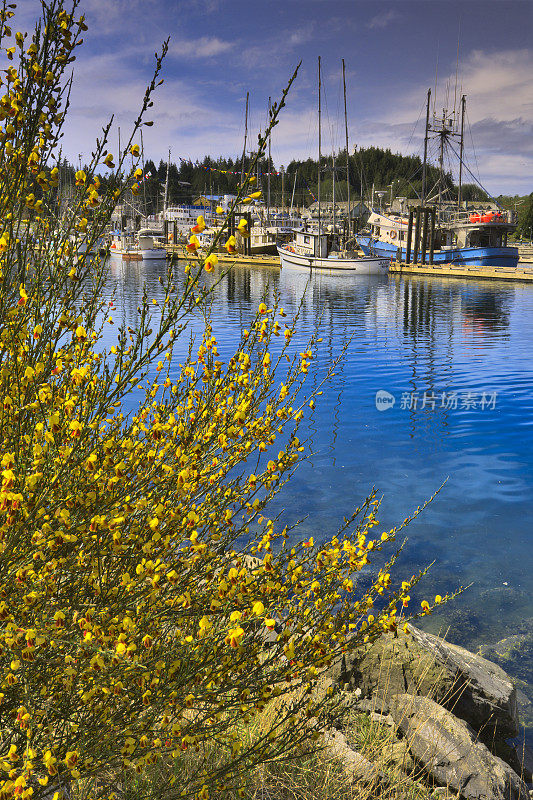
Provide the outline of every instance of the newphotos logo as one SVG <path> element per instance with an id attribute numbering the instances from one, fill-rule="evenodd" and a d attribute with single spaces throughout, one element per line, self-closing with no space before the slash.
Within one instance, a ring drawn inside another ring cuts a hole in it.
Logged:
<path id="1" fill-rule="evenodd" d="M 395 398 L 392 394 L 385 390 L 380 390 L 376 392 L 375 400 L 375 404 L 378 411 L 385 411 L 393 407 L 395 403 Z"/>
<path id="2" fill-rule="evenodd" d="M 402 391 L 399 395 L 398 409 L 413 412 L 417 411 L 436 412 L 440 410 L 451 411 L 496 410 L 497 392 L 487 390 L 474 392 L 470 390 L 454 390 L 448 389 L 444 391 L 427 390 L 423 391 Z M 388 391 L 381 389 L 375 393 L 375 405 L 377 410 L 381 412 L 394 408 L 396 397 Z"/>

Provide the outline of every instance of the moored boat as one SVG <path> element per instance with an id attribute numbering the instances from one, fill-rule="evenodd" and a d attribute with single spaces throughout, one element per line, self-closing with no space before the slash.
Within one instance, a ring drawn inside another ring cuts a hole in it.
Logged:
<path id="1" fill-rule="evenodd" d="M 139 230 L 136 236 L 132 237 L 125 234 L 113 234 L 109 249 L 110 255 L 125 260 L 160 260 L 166 258 L 166 248 L 156 240 L 161 236 L 161 231 L 144 228 Z"/>
<path id="2" fill-rule="evenodd" d="M 462 199 L 462 180 L 463 168 L 468 169 L 464 162 L 464 132 L 466 97 L 462 95 L 460 114 L 443 109 L 442 117 L 430 119 L 431 89 L 428 89 L 427 100 L 421 199 L 414 204 L 434 209 L 433 223 L 430 231 L 424 229 L 423 237 L 426 244 L 422 249 L 421 261 L 429 263 L 430 256 L 435 264 L 447 263 L 464 266 L 488 266 L 516 268 L 519 260 L 518 248 L 508 245 L 508 235 L 516 229 L 516 214 L 502 208 L 494 199 L 490 208 L 468 208 Z M 372 253 L 401 260 L 408 258 L 408 221 L 404 214 L 384 213 L 382 209 L 373 208 L 368 221 L 368 229 L 356 238 L 364 253 Z M 428 144 L 433 137 L 438 143 L 438 178 L 434 186 L 428 190 L 427 184 L 428 170 Z M 443 166 L 452 154 L 458 156 L 459 168 L 459 179 L 456 199 Z M 459 153 L 452 145 L 452 141 L 458 143 Z"/>
<path id="3" fill-rule="evenodd" d="M 507 235 L 516 228 L 513 213 L 508 211 L 477 212 L 471 211 L 442 211 L 435 232 L 433 263 L 449 263 L 468 266 L 487 266 L 516 267 L 519 259 L 518 248 L 507 245 Z M 365 254 L 374 254 L 387 258 L 405 259 L 408 230 L 408 219 L 396 214 L 387 214 L 373 210 L 368 221 L 368 232 L 357 236 L 358 243 Z M 425 258 L 427 264 L 430 256 L 428 251 Z"/>
<path id="4" fill-rule="evenodd" d="M 281 261 L 282 266 L 299 266 L 311 269 L 346 270 L 362 274 L 384 274 L 388 272 L 391 257 L 360 256 L 353 250 L 334 250 L 336 237 L 328 233 L 322 233 L 307 231 L 297 231 L 290 242 L 277 248 Z"/>

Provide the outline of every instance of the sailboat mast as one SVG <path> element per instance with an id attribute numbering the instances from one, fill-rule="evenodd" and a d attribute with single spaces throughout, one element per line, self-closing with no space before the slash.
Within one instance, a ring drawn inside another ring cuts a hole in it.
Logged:
<path id="1" fill-rule="evenodd" d="M 333 217 L 333 231 L 335 234 L 336 220 L 336 211 L 335 207 L 336 201 L 335 184 L 336 162 L 335 154 L 333 152 L 332 159 L 332 195 Z"/>
<path id="2" fill-rule="evenodd" d="M 317 190 L 318 198 L 318 233 L 321 234 L 321 58 L 319 55 L 318 60 L 318 192 Z"/>
<path id="3" fill-rule="evenodd" d="M 351 216 L 350 201 L 350 186 L 349 163 L 348 131 L 347 116 L 346 86 L 345 73 L 345 63 L 343 58 L 342 61 L 343 86 L 344 96 L 344 105 L 345 127 L 346 164 L 347 195 L 347 211 L 348 231 L 348 235 L 350 235 Z"/>
<path id="4" fill-rule="evenodd" d="M 170 157 L 171 152 L 169 148 L 168 156 L 167 169 L 165 185 L 163 217 L 165 220 L 167 211 L 169 192 L 169 179 Z"/>
<path id="5" fill-rule="evenodd" d="M 426 121 L 425 125 L 424 150 L 422 180 L 422 189 L 421 196 L 422 206 L 425 206 L 427 186 L 427 155 L 429 131 L 430 99 L 431 101 L 431 88 L 429 88 L 427 95 Z"/>
<path id="6" fill-rule="evenodd" d="M 293 189 L 291 198 L 291 202 L 289 212 L 289 216 L 291 216 L 294 204 L 295 192 L 297 178 L 297 174 L 298 170 L 296 170 L 294 178 Z"/>
<path id="7" fill-rule="evenodd" d="M 268 161 L 267 184 L 267 224 L 270 224 L 271 187 L 271 136 L 269 133 L 268 144 Z M 271 110 L 271 99 L 269 96 L 269 120 L 270 122 Z"/>
<path id="8" fill-rule="evenodd" d="M 458 208 L 460 209 L 462 201 L 462 171 L 463 161 L 464 139 L 464 123 L 466 103 L 466 96 L 462 94 L 461 103 L 461 119 L 460 140 L 459 163 L 459 176 L 458 199 Z"/>
<path id="9" fill-rule="evenodd" d="M 143 192 L 144 212 L 144 216 L 146 219 L 147 213 L 146 186 L 145 168 L 144 151 L 143 138 L 142 127 L 140 131 L 141 147 L 141 159 L 143 175 Z"/>
<path id="10" fill-rule="evenodd" d="M 240 181 L 242 185 L 244 178 L 246 151 L 247 137 L 248 117 L 249 97 L 249 93 L 248 91 L 246 96 L 245 117 L 245 129 L 244 140 L 243 153 L 241 163 L 241 172 Z"/>

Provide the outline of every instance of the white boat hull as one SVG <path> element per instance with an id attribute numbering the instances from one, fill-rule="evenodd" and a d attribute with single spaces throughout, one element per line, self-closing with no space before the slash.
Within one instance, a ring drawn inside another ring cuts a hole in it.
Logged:
<path id="1" fill-rule="evenodd" d="M 151 248 L 142 250 L 138 249 L 125 250 L 117 248 L 110 248 L 110 255 L 125 260 L 162 260 L 166 258 L 166 250 L 163 248 Z"/>
<path id="2" fill-rule="evenodd" d="M 293 252 L 285 247 L 278 247 L 278 253 L 280 257 L 282 267 L 291 265 L 294 266 L 307 267 L 310 269 L 322 269 L 340 271 L 349 271 L 361 274 L 384 274 L 389 271 L 390 259 L 381 257 L 371 257 L 367 256 L 350 258 L 336 257 L 330 257 L 322 258 Z"/>

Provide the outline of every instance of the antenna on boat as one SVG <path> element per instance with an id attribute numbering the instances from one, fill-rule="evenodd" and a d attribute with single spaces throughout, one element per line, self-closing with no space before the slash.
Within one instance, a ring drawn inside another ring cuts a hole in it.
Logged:
<path id="1" fill-rule="evenodd" d="M 436 105 L 437 91 L 438 77 L 439 55 L 440 41 L 437 41 L 436 69 L 435 74 L 434 100 L 433 101 L 433 116 L 437 115 L 436 114 Z"/>
<path id="2" fill-rule="evenodd" d="M 318 233 L 321 234 L 321 58 L 319 55 L 318 60 L 318 188 L 317 194 L 318 196 Z"/>
<path id="3" fill-rule="evenodd" d="M 347 111 L 346 90 L 345 67 L 345 62 L 343 57 L 342 62 L 343 88 L 344 96 L 344 106 L 345 128 L 346 163 L 347 194 L 347 211 L 348 231 L 347 236 L 349 236 L 351 223 L 350 202 L 350 186 L 349 163 L 349 149 L 348 134 Z"/>
<path id="4" fill-rule="evenodd" d="M 242 159 L 241 164 L 241 176 L 240 181 L 242 185 L 244 178 L 244 168 L 246 153 L 247 134 L 248 128 L 248 118 L 249 96 L 249 91 L 246 95 L 245 118 L 245 126 L 244 143 Z"/>
<path id="5" fill-rule="evenodd" d="M 456 112 L 457 95 L 458 75 L 459 54 L 460 34 L 460 29 L 461 21 L 459 18 L 458 34 L 457 45 L 456 68 L 455 82 L 454 101 L 454 117 Z M 462 99 L 461 102 L 462 104 Z"/>

